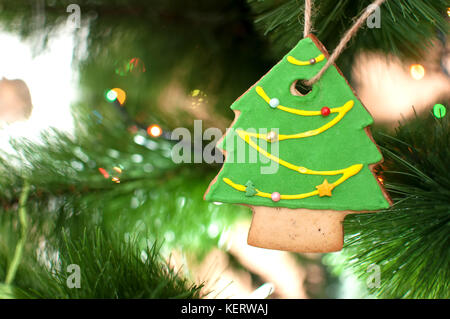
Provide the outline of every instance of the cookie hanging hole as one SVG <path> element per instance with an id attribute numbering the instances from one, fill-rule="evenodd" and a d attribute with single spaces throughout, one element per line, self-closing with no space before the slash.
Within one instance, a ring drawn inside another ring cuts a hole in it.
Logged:
<path id="1" fill-rule="evenodd" d="M 298 79 L 300 80 L 297 80 L 292 83 L 290 91 L 291 91 L 291 94 L 298 96 L 304 96 L 310 93 L 312 89 L 312 86 L 310 86 L 305 83 L 307 81 L 303 79 Z"/>

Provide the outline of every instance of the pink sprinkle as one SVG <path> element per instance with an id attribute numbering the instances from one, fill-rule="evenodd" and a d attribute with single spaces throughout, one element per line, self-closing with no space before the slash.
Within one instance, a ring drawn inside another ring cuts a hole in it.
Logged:
<path id="1" fill-rule="evenodd" d="M 275 202 L 276 202 L 280 201 L 281 197 L 280 193 L 276 192 L 273 192 L 271 195 L 271 199 Z"/>

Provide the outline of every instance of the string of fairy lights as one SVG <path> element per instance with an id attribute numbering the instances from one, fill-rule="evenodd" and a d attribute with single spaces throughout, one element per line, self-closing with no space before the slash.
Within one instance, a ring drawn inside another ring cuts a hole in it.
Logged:
<path id="1" fill-rule="evenodd" d="M 114 88 L 107 91 L 106 95 L 106 99 L 120 108 L 120 110 L 126 110 L 123 108 L 126 101 L 126 93 L 123 89 L 119 88 Z M 144 129 L 148 134 L 150 136 L 154 138 L 163 137 L 167 137 L 162 135 L 164 132 L 160 125 L 156 124 L 152 124 L 148 126 L 144 126 L 141 124 L 133 120 L 134 124 L 139 128 Z M 126 111 L 121 111 L 121 113 L 126 115 L 127 119 L 128 120 L 132 119 L 131 118 Z"/>
<path id="2" fill-rule="evenodd" d="M 152 138 L 161 138 L 172 143 L 180 143 L 191 149 L 192 154 L 197 153 L 203 154 L 203 147 L 182 139 L 174 139 L 170 130 L 164 129 L 157 123 L 153 123 L 148 125 L 136 121 L 129 113 L 125 106 L 127 99 L 127 95 L 126 91 L 119 87 L 115 87 L 106 91 L 104 96 L 107 101 L 113 105 L 122 117 L 124 122 L 129 124 L 130 130 L 131 132 L 136 133 L 139 131 L 146 132 L 147 135 Z M 116 68 L 115 73 L 121 76 L 124 76 L 131 72 L 144 72 L 146 71 L 144 63 L 138 58 L 132 58 L 125 66 Z M 105 179 L 111 179 L 112 182 L 119 184 L 121 181 L 120 176 L 124 170 L 124 166 L 118 165 L 113 167 L 113 169 L 109 171 L 101 167 L 97 169 Z M 97 110 L 93 110 L 92 113 L 98 124 L 102 122 L 103 117 Z M 200 90 L 194 90 L 193 96 L 200 95 L 195 93 L 196 91 L 200 92 Z M 145 138 L 140 135 L 139 141 Z M 219 152 L 216 148 L 214 152 Z"/>

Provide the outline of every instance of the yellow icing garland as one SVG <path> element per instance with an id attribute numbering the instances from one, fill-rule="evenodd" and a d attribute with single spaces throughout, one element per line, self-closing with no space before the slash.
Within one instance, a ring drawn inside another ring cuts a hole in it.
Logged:
<path id="1" fill-rule="evenodd" d="M 317 195 L 318 195 L 318 191 L 319 190 L 308 193 L 293 195 L 282 195 L 281 194 L 280 199 L 301 199 L 312 196 Z M 227 178 L 223 178 L 223 181 L 230 186 L 239 191 L 244 192 L 246 191 L 246 186 L 234 183 L 229 179 Z M 258 192 L 254 195 L 267 198 L 271 198 L 271 194 L 270 193 L 262 192 L 257 189 L 254 189 Z"/>
<path id="2" fill-rule="evenodd" d="M 311 61 L 301 61 L 291 56 L 288 56 L 287 59 L 291 64 L 302 66 L 310 65 L 323 61 L 325 57 L 323 54 L 321 54 L 312 60 L 314 60 L 314 63 L 311 63 Z"/>
<path id="3" fill-rule="evenodd" d="M 356 164 L 345 169 L 333 171 L 330 171 L 334 174 L 325 174 L 325 172 L 321 172 L 324 174 L 315 174 L 316 175 L 335 175 L 343 173 L 343 176 L 333 183 L 329 184 L 331 189 L 333 189 L 337 186 L 342 183 L 349 178 L 357 174 L 361 169 L 363 165 L 361 164 Z M 320 193 L 320 187 L 324 184 L 316 186 L 318 190 L 306 193 L 290 195 L 281 194 L 280 199 L 290 199 L 288 200 L 297 199 L 301 199 L 317 195 L 324 196 L 331 196 L 329 195 L 324 195 Z M 229 178 L 223 178 L 223 181 L 230 186 L 239 191 L 244 192 L 246 191 L 246 186 L 232 182 Z M 254 189 L 258 192 L 254 195 L 257 196 L 269 198 L 273 194 L 260 191 L 258 189 Z M 323 184 L 327 183 L 326 179 Z M 314 171 L 318 173 L 320 172 Z"/>
<path id="4" fill-rule="evenodd" d="M 332 120 L 326 124 L 319 128 L 301 133 L 290 135 L 279 135 L 278 138 L 279 141 L 289 139 L 293 139 L 309 137 L 317 135 L 327 130 L 339 122 L 345 115 L 349 111 L 353 108 L 354 104 L 354 100 L 350 100 L 343 105 L 343 106 L 330 109 L 330 113 L 338 113 L 338 115 Z M 276 108 L 286 112 L 304 116 L 316 116 L 321 115 L 321 111 L 309 111 L 301 110 L 290 108 L 280 105 L 279 104 Z M 270 99 L 265 92 L 262 87 L 258 86 L 256 87 L 256 91 L 269 105 Z M 267 134 L 249 133 L 248 134 L 253 137 L 265 139 L 267 141 L 271 141 L 267 138 Z"/>
<path id="5" fill-rule="evenodd" d="M 309 175 L 322 175 L 329 176 L 343 174 L 336 182 L 330 184 L 332 189 L 339 185 L 349 178 L 357 174 L 362 169 L 363 165 L 361 164 L 356 164 L 344 169 L 327 171 L 317 171 L 309 169 L 305 167 L 295 165 L 285 161 L 269 153 L 260 147 L 250 139 L 250 134 L 241 130 L 236 130 L 240 138 L 241 138 L 253 148 L 266 157 L 279 164 L 299 173 Z M 303 194 L 289 195 L 281 195 L 281 199 L 300 199 L 316 195 L 320 195 L 319 190 Z M 223 181 L 237 190 L 245 192 L 246 186 L 233 183 L 229 178 L 224 178 Z M 257 190 L 256 196 L 271 198 L 271 194 L 262 192 Z"/>
<path id="6" fill-rule="evenodd" d="M 251 133 L 241 130 L 236 130 L 238 136 L 253 148 L 266 157 L 283 166 L 302 174 L 313 175 L 321 175 L 330 176 L 343 174 L 338 180 L 331 184 L 325 179 L 323 184 L 316 186 L 317 190 L 306 193 L 290 195 L 281 194 L 279 199 L 301 199 L 317 195 L 321 196 L 331 196 L 331 190 L 359 172 L 363 166 L 362 164 L 356 164 L 344 169 L 327 171 L 317 171 L 313 170 L 287 162 L 271 154 L 252 141 L 250 137 L 260 138 L 270 142 L 274 140 L 268 138 L 266 134 Z M 330 109 L 330 113 L 338 113 L 338 115 L 331 121 L 319 128 L 301 133 L 290 135 L 279 135 L 276 141 L 309 137 L 320 134 L 332 127 L 339 122 L 354 105 L 354 101 L 350 100 L 342 106 Z M 321 111 L 312 111 L 300 110 L 287 107 L 280 105 L 276 105 L 277 109 L 290 113 L 303 116 L 315 116 L 322 115 Z M 246 192 L 246 186 L 235 183 L 228 178 L 223 178 L 224 182 L 235 189 L 242 192 Z M 261 86 L 256 86 L 256 92 L 270 105 L 271 100 Z M 310 62 L 300 61 L 288 55 L 288 62 L 298 65 L 307 65 L 311 64 Z M 268 198 L 272 198 L 272 194 L 255 189 L 257 196 Z M 322 54 L 315 58 L 315 62 L 320 62 L 325 58 Z"/>

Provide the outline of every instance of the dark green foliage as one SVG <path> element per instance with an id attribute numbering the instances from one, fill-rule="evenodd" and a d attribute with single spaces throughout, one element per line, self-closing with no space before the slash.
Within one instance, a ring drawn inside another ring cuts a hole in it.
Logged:
<path id="1" fill-rule="evenodd" d="M 386 159 L 379 174 L 384 178 L 386 188 L 392 197 L 395 203 L 390 210 L 373 214 L 349 215 L 345 220 L 346 248 L 344 253 L 352 270 L 365 280 L 373 273 L 368 271 L 368 267 L 373 264 L 380 266 L 381 272 L 381 288 L 368 289 L 370 293 L 386 298 L 450 298 L 450 292 L 450 175 L 449 168 L 450 148 L 450 118 L 435 119 L 431 114 L 428 118 L 417 118 L 401 126 L 393 136 L 381 133 L 375 135 Z"/>
<path id="2" fill-rule="evenodd" d="M 161 258 L 155 245 L 141 250 L 132 238 L 127 243 L 111 234 L 106 236 L 99 231 L 88 231 L 79 239 L 74 241 L 64 236 L 63 241 L 64 245 L 60 251 L 61 264 L 59 265 L 60 269 L 55 275 L 60 291 L 54 291 L 38 297 L 51 298 L 53 294 L 67 298 L 198 298 L 200 294 L 200 287 L 191 284 L 172 269 Z M 70 264 L 79 265 L 81 270 L 81 289 L 71 289 L 67 287 L 66 282 L 70 274 L 65 271 Z"/>
<path id="3" fill-rule="evenodd" d="M 12 286 L 0 285 L 0 298 L 138 298 L 199 298 L 201 286 L 193 285 L 181 275 L 173 270 L 159 254 L 160 247 L 155 245 L 140 248 L 135 239 L 130 238 L 126 241 L 117 234 L 111 233 L 107 234 L 97 228 L 86 229 L 79 235 L 74 234 L 69 230 L 60 230 L 54 229 L 44 237 L 45 229 L 44 225 L 40 225 L 32 218 L 32 223 L 39 232 L 31 235 L 27 243 L 26 253 L 23 258 Z M 0 217 L 2 237 L 0 239 L 0 281 L 4 278 L 17 237 L 14 231 L 16 220 L 13 212 L 3 212 Z M 68 266 L 74 264 L 80 266 L 81 288 L 68 288 L 67 281 L 73 272 L 68 272 Z M 46 217 L 40 217 L 41 222 Z"/>

